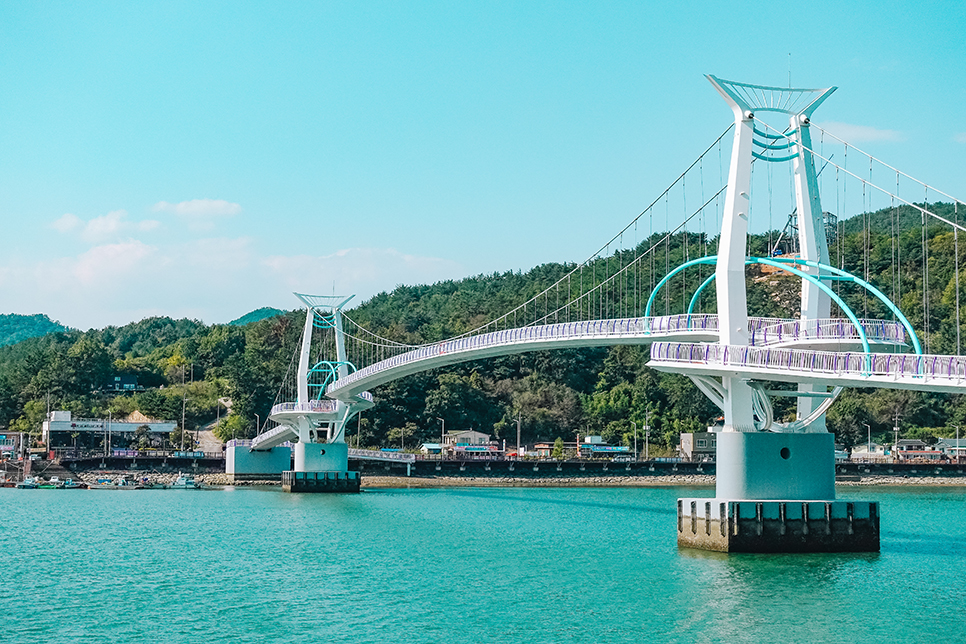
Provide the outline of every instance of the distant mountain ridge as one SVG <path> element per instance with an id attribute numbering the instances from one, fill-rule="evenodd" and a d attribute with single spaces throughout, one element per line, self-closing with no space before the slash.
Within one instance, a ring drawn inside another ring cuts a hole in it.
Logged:
<path id="1" fill-rule="evenodd" d="M 24 315 L 18 314 L 0 314 L 0 346 L 4 346 L 14 344 L 30 338 L 43 336 L 49 333 L 68 331 L 68 327 L 62 325 L 58 322 L 52 320 L 45 314 Z"/>
<path id="2" fill-rule="evenodd" d="M 243 326 L 248 324 L 277 316 L 286 312 L 270 307 L 262 307 L 246 314 L 228 323 L 231 326 Z"/>

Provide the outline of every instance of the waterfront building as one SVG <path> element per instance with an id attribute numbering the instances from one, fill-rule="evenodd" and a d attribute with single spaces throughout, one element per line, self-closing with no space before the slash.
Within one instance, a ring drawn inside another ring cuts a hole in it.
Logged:
<path id="1" fill-rule="evenodd" d="M 22 448 L 24 437 L 22 433 L 16 432 L 10 433 L 5 431 L 0 433 L 0 458 L 12 458 L 22 454 L 23 448 Z"/>
<path id="2" fill-rule="evenodd" d="M 717 448 L 717 433 L 713 432 L 695 432 L 693 433 L 682 433 L 680 436 L 680 443 L 678 448 L 679 454 L 682 458 L 688 461 L 703 461 L 714 460 Z"/>
<path id="3" fill-rule="evenodd" d="M 131 439 L 139 427 L 147 427 L 149 436 L 159 438 L 172 432 L 178 426 L 175 421 L 160 420 L 149 418 L 136 411 L 126 417 L 102 419 L 73 418 L 71 411 L 57 410 L 48 413 L 47 419 L 42 424 L 42 440 L 49 448 L 74 446 L 75 433 L 82 443 L 96 443 L 104 438 L 119 444 Z"/>
<path id="4" fill-rule="evenodd" d="M 924 441 L 917 439 L 900 439 L 895 447 L 895 459 L 901 461 L 921 460 L 934 461 L 942 460 L 944 456 L 943 452 L 938 449 L 931 448 Z"/>
<path id="5" fill-rule="evenodd" d="M 491 436 L 474 430 L 462 430 L 460 431 L 451 431 L 446 433 L 444 437 L 444 446 L 451 448 L 458 445 L 485 445 L 491 443 Z"/>
<path id="6" fill-rule="evenodd" d="M 962 439 L 946 438 L 940 438 L 933 447 L 933 449 L 941 451 L 944 456 L 953 460 L 959 459 L 962 460 L 966 459 L 966 438 Z"/>
<path id="7" fill-rule="evenodd" d="M 884 445 L 876 443 L 870 443 L 866 442 L 855 446 L 851 451 L 850 460 L 867 462 L 868 461 L 886 461 L 890 455 L 887 451 Z"/>
<path id="8" fill-rule="evenodd" d="M 425 455 L 439 455 L 442 450 L 442 445 L 439 443 L 423 443 L 420 449 L 420 452 Z"/>

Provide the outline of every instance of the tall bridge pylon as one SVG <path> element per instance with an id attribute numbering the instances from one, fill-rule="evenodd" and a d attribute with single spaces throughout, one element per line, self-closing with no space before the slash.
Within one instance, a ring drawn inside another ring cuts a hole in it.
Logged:
<path id="1" fill-rule="evenodd" d="M 864 522 L 854 522 L 856 504 L 835 503 L 834 440 L 825 428 L 824 407 L 841 389 L 829 394 L 825 383 L 810 382 L 798 384 L 797 423 L 779 432 L 772 429 L 770 397 L 748 373 L 737 370 L 720 375 L 720 383 L 703 381 L 706 376 L 691 376 L 703 391 L 714 390 L 724 414 L 724 428 L 717 434 L 716 491 L 715 500 L 680 499 L 679 504 L 679 541 L 681 545 L 716 550 L 879 550 L 877 504 L 861 503 Z M 799 257 L 796 269 L 801 275 L 801 322 L 806 326 L 830 317 L 832 300 L 820 267 L 829 265 L 829 254 L 809 128 L 812 114 L 837 88 L 809 89 L 766 87 L 728 81 L 709 75 L 708 79 L 733 110 L 735 131 L 715 274 L 720 344 L 739 349 L 749 346 L 746 273 L 750 182 L 752 162 L 793 163 Z M 806 526 L 811 515 L 828 515 L 825 535 L 796 534 L 788 539 L 789 525 Z M 756 122 L 767 111 L 788 117 L 788 126 L 783 134 L 772 134 Z M 780 535 L 765 529 L 765 513 L 781 520 Z M 844 512 L 850 520 L 846 532 L 838 533 L 843 524 L 832 524 L 831 515 Z M 755 517 L 754 535 L 738 527 L 742 515 Z"/>

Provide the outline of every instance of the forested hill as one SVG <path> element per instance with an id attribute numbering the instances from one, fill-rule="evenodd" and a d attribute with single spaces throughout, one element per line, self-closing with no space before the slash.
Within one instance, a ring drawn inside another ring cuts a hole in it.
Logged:
<path id="1" fill-rule="evenodd" d="M 132 324 L 85 332 L 62 330 L 0 348 L 0 429 L 37 432 L 47 407 L 67 409 L 82 417 L 118 416 L 137 410 L 151 417 L 180 420 L 184 402 L 187 430 L 221 416 L 220 435 L 242 437 L 254 434 L 256 413 L 264 421 L 299 343 L 304 313 L 292 311 L 240 325 L 206 325 L 198 321 L 151 318 Z M 696 430 L 714 422 L 720 412 L 683 376 L 657 373 L 645 367 L 649 351 L 643 347 L 617 347 L 606 349 L 560 350 L 491 359 L 415 375 L 374 390 L 377 403 L 348 434 L 363 445 L 415 447 L 420 441 L 438 439 L 442 417 L 448 429 L 474 428 L 516 442 L 516 417 L 520 417 L 523 441 L 573 440 L 575 434 L 599 433 L 611 442 L 632 444 L 632 423 L 651 425 L 651 440 L 671 448 L 681 431 Z M 867 278 L 889 295 L 901 296 L 902 308 L 934 352 L 957 352 L 955 240 L 948 226 L 930 225 L 927 229 L 928 283 L 924 294 L 923 236 L 917 211 L 901 207 L 841 221 L 839 238 L 832 244 L 832 263 Z M 429 285 L 403 286 L 377 295 L 348 312 L 352 320 L 379 335 L 410 344 L 436 341 L 472 329 L 539 293 L 573 268 L 573 264 L 546 264 L 525 272 L 496 273 Z M 846 444 L 865 440 L 865 423 L 884 436 L 898 415 L 905 435 L 933 436 L 956 424 L 966 425 L 966 404 L 961 397 L 879 390 L 847 392 L 829 411 L 829 425 Z M 786 317 L 798 315 L 798 279 L 749 268 L 749 306 L 753 314 Z M 661 250 L 661 261 L 642 267 L 640 283 L 653 283 L 662 276 L 665 249 L 671 266 L 679 264 L 687 243 L 691 253 L 705 241 L 693 234 L 673 236 Z M 861 317 L 887 317 L 888 310 L 873 299 L 837 281 L 840 294 Z M 673 279 L 657 313 L 678 313 L 687 305 L 683 285 Z M 143 392 L 117 395 L 104 387 L 118 375 L 136 375 Z M 749 238 L 749 254 L 766 255 L 778 234 L 774 232 Z M 778 399 L 775 410 L 779 418 L 794 413 L 789 399 Z M 657 235 L 624 254 L 634 254 L 664 236 Z M 231 414 L 217 404 L 218 397 L 232 398 Z M 714 296 L 703 300 L 703 312 L 714 312 Z M 714 252 L 715 240 L 707 240 L 710 254 Z M 893 221 L 900 233 L 891 235 Z"/>
<path id="2" fill-rule="evenodd" d="M 47 316 L 42 314 L 29 315 L 9 314 L 0 314 L 0 346 L 10 345 L 30 338 L 42 336 L 48 333 L 66 331 L 68 328 L 52 320 Z"/>
<path id="3" fill-rule="evenodd" d="M 280 315 L 284 313 L 282 310 L 269 307 L 262 307 L 246 314 L 228 323 L 229 325 L 236 326 L 241 326 Z"/>

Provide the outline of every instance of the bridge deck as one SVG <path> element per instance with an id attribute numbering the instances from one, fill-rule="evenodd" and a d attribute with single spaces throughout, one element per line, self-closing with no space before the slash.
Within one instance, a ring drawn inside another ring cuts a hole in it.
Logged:
<path id="1" fill-rule="evenodd" d="M 957 393 L 966 393 L 966 357 L 935 355 L 845 353 L 799 349 L 741 346 L 679 342 L 656 342 L 651 345 L 651 359 L 647 365 L 654 369 L 696 375 L 747 377 L 786 382 L 811 383 L 858 387 L 875 387 Z"/>
<path id="2" fill-rule="evenodd" d="M 547 349 L 573 348 L 625 344 L 648 344 L 655 341 L 676 341 L 709 342 L 718 340 L 718 320 L 716 315 L 701 314 L 611 319 L 532 326 L 454 339 L 419 348 L 370 365 L 330 384 L 326 391 L 328 398 L 349 401 L 366 390 L 414 373 L 470 360 Z M 847 320 L 822 320 L 807 322 L 769 318 L 751 318 L 748 323 L 753 342 L 761 346 L 786 346 L 805 343 L 814 346 L 848 347 L 857 345 L 859 338 L 856 328 Z M 900 346 L 905 343 L 903 327 L 895 322 L 864 319 L 861 323 L 870 343 Z"/>

